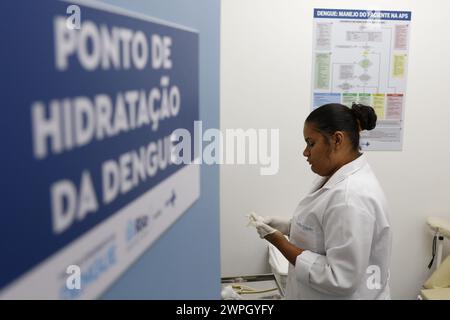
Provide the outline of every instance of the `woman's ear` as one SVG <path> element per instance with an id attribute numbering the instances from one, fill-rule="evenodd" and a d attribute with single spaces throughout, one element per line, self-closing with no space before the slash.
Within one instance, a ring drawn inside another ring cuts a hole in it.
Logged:
<path id="1" fill-rule="evenodd" d="M 344 139 L 344 133 L 341 131 L 336 131 L 333 135 L 332 139 L 334 148 L 336 149 L 340 149 L 342 147 Z"/>

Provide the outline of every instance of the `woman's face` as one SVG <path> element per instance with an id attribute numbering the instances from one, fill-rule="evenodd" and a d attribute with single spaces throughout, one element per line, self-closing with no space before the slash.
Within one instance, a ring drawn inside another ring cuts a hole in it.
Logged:
<path id="1" fill-rule="evenodd" d="M 307 159 L 308 162 L 311 166 L 311 170 L 315 173 L 321 176 L 329 176 L 335 171 L 335 167 L 333 159 L 333 155 L 331 151 L 331 144 L 327 142 L 326 137 L 319 132 L 315 130 L 314 123 L 305 122 L 304 128 L 303 132 L 306 143 L 306 147 L 303 154 Z"/>

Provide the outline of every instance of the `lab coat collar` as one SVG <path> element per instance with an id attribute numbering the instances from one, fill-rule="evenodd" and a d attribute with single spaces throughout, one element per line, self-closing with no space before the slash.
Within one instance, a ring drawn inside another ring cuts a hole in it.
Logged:
<path id="1" fill-rule="evenodd" d="M 346 164 L 336 171 L 329 179 L 322 188 L 326 189 L 330 189 L 332 188 L 338 183 L 342 181 L 352 174 L 359 170 L 363 167 L 368 164 L 366 158 L 364 154 L 361 154 L 359 157 L 352 161 Z"/>

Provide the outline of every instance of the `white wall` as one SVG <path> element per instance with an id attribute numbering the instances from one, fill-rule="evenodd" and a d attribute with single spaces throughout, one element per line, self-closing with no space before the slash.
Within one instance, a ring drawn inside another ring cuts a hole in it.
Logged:
<path id="1" fill-rule="evenodd" d="M 253 229 L 245 227 L 245 214 L 252 209 L 262 215 L 276 214 L 290 216 L 312 181 L 313 175 L 301 154 L 304 147 L 302 132 L 304 120 L 310 111 L 312 40 L 312 8 L 336 8 L 394 10 L 411 10 L 412 14 L 403 152 L 367 152 L 367 157 L 384 188 L 391 206 L 391 219 L 394 236 L 391 272 L 391 290 L 393 299 L 413 299 L 429 273 L 427 269 L 432 238 L 425 225 L 426 216 L 433 215 L 450 217 L 450 104 L 446 95 L 450 92 L 450 45 L 448 39 L 450 28 L 450 2 L 445 0 L 417 1 L 384 1 L 256 0 L 222 0 L 221 49 L 221 129 L 232 128 L 280 128 L 280 169 L 278 175 L 261 177 L 257 166 L 221 166 L 221 251 L 223 276 L 261 273 L 268 271 L 266 246 Z"/>

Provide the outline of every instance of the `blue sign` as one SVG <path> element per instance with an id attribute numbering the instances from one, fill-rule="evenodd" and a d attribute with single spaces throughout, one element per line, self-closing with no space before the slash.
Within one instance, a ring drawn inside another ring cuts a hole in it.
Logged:
<path id="1" fill-rule="evenodd" d="M 411 11 L 394 11 L 372 10 L 365 10 L 343 9 L 336 9 L 318 8 L 314 10 L 314 18 L 324 18 L 331 19 L 329 18 L 342 19 L 361 19 L 368 20 L 366 19 L 379 20 L 390 20 L 411 21 Z"/>
<path id="2" fill-rule="evenodd" d="M 0 277 L 0 289 L 4 287 L 87 232 L 111 217 L 119 210 L 185 166 L 170 162 L 171 134 L 175 129 L 184 128 L 193 134 L 194 121 L 199 119 L 198 98 L 198 34 L 191 30 L 159 22 L 137 15 L 125 15 L 84 5 L 70 7 L 71 3 L 51 0 L 31 1 L 0 1 L 0 11 L 3 12 L 0 33 L 2 41 L 1 60 L 1 105 L 0 129 L 2 140 L 1 164 L 3 169 L 0 206 L 2 231 L 0 235 L 1 268 Z"/>

